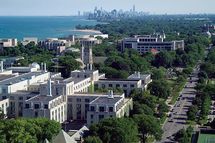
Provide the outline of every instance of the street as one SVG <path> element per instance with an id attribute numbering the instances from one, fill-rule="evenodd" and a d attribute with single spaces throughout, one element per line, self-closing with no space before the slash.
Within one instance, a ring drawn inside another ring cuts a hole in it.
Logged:
<path id="1" fill-rule="evenodd" d="M 185 86 L 181 92 L 181 93 L 173 108 L 171 109 L 170 114 L 163 126 L 163 130 L 164 132 L 161 141 L 158 141 L 158 143 L 166 143 L 177 142 L 175 141 L 174 140 L 174 134 L 178 132 L 180 130 L 184 128 L 187 128 L 186 122 L 187 118 L 187 114 L 186 113 L 191 105 L 192 105 L 192 102 L 196 95 L 195 90 L 194 88 L 197 82 L 198 78 L 198 70 L 196 69 L 195 68 L 192 74 L 191 73 L 191 78 L 188 79 L 188 81 Z"/>

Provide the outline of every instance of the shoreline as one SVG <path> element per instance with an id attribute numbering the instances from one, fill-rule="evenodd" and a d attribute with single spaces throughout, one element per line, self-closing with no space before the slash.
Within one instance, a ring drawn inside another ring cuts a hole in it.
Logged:
<path id="1" fill-rule="evenodd" d="M 92 29 L 74 29 L 70 31 L 79 32 L 89 33 L 102 34 L 102 32 L 98 30 Z"/>

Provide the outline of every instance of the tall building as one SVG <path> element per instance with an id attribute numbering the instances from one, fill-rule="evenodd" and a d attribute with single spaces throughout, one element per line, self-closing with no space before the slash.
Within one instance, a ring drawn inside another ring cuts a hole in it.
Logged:
<path id="1" fill-rule="evenodd" d="M 96 39 L 94 38 L 86 38 L 88 39 L 83 39 L 80 41 L 81 45 L 81 59 L 87 68 L 88 65 L 90 69 L 92 69 L 93 61 L 92 47 L 95 43 L 96 45 Z"/>

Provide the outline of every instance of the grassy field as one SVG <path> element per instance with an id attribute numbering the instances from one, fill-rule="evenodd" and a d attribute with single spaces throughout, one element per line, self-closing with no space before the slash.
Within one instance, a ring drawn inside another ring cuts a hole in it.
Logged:
<path id="1" fill-rule="evenodd" d="M 215 143 L 215 134 L 199 134 L 198 141 L 197 143 Z"/>

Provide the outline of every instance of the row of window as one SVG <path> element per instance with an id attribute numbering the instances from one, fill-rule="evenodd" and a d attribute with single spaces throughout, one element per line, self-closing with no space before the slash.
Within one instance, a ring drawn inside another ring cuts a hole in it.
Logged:
<path id="1" fill-rule="evenodd" d="M 39 109 L 40 108 L 40 104 L 34 104 L 34 109 Z M 25 104 L 25 108 L 28 109 L 30 108 L 30 104 Z M 48 109 L 48 104 L 44 104 L 44 109 Z"/>
<path id="2" fill-rule="evenodd" d="M 114 87 L 114 85 L 112 84 L 108 84 L 109 89 L 110 88 Z M 115 86 L 116 88 L 120 88 L 121 87 L 120 84 L 116 84 Z M 123 84 L 123 87 L 126 88 L 129 86 L 127 84 Z M 106 88 L 106 85 L 104 84 L 102 84 L 102 88 Z M 133 88 L 136 86 L 133 84 L 131 84 L 130 87 Z"/>
<path id="3" fill-rule="evenodd" d="M 104 106 L 100 106 L 98 110 L 100 112 L 105 112 L 106 111 Z M 95 111 L 95 106 L 90 106 L 90 111 Z M 113 107 L 109 107 L 108 110 L 108 112 L 113 112 Z"/>

